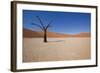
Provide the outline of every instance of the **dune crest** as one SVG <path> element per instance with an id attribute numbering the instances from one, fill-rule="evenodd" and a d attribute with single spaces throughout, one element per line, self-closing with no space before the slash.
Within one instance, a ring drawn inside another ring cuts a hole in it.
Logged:
<path id="1" fill-rule="evenodd" d="M 91 35 L 91 34 L 86 32 L 82 32 L 78 34 L 65 34 L 53 32 L 49 32 L 48 30 L 47 36 L 53 38 L 61 38 L 74 37 L 90 37 Z M 28 38 L 39 38 L 43 37 L 43 32 L 35 31 L 34 31 L 24 28 L 23 31 L 23 37 Z"/>

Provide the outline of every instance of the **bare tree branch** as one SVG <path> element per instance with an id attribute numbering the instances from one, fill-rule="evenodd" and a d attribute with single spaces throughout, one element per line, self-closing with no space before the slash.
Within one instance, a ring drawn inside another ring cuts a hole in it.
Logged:
<path id="1" fill-rule="evenodd" d="M 45 27 L 46 31 L 50 26 L 51 28 L 51 24 L 53 21 L 52 19 L 47 26 Z"/>
<path id="2" fill-rule="evenodd" d="M 37 17 L 40 22 L 41 26 L 45 29 L 45 27 L 42 21 L 38 15 Z"/>
<path id="3" fill-rule="evenodd" d="M 44 31 L 44 28 L 37 24 L 33 23 L 31 24 L 34 25 L 38 27 L 42 30 Z"/>

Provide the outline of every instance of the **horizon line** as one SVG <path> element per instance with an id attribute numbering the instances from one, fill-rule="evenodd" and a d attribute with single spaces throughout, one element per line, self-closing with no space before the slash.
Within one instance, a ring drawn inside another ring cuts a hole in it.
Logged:
<path id="1" fill-rule="evenodd" d="M 75 34 L 71 33 L 63 33 L 59 32 L 49 31 L 49 32 L 61 34 L 68 34 L 72 35 L 84 33 L 90 33 L 91 35 L 91 32 L 86 32 L 74 33 Z M 25 29 L 32 31 L 39 32 L 40 31 L 41 33 L 42 31 L 39 30 L 39 31 L 38 30 L 34 30 L 26 28 L 22 28 Z"/>

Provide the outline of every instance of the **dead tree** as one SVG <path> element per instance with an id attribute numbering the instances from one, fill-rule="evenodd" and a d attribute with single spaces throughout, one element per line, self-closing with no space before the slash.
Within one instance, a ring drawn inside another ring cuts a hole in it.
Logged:
<path id="1" fill-rule="evenodd" d="M 40 25 L 38 24 L 33 23 L 31 24 L 38 27 L 43 31 L 44 37 L 43 35 L 44 39 L 45 44 L 47 41 L 47 31 L 49 27 L 50 29 L 51 25 L 51 24 L 53 20 L 51 20 L 48 24 L 44 24 L 39 16 L 36 16 L 40 23 Z"/>

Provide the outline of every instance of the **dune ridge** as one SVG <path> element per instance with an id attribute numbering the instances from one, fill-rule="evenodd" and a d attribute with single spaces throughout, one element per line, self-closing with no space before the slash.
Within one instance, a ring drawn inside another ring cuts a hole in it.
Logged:
<path id="1" fill-rule="evenodd" d="M 74 37 L 90 37 L 91 35 L 91 34 L 86 32 L 82 32 L 78 34 L 65 34 L 53 32 L 49 32 L 48 30 L 47 35 L 48 37 L 55 38 L 61 38 Z M 23 37 L 28 38 L 42 38 L 43 36 L 43 32 L 42 31 L 38 32 L 40 31 L 34 31 L 24 28 L 23 31 Z"/>

